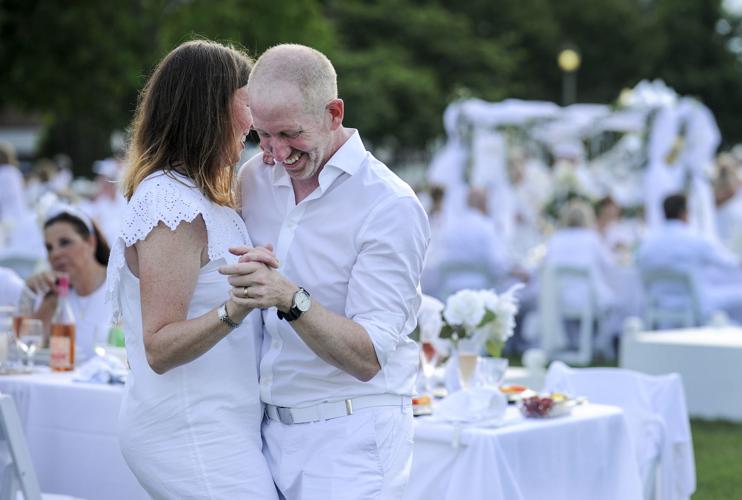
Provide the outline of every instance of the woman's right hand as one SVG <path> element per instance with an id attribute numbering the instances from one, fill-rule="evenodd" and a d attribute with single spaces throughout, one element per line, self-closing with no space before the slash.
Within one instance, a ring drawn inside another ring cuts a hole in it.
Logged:
<path id="1" fill-rule="evenodd" d="M 231 318 L 238 322 L 239 322 L 251 312 L 255 307 L 254 305 L 245 303 L 252 298 L 245 294 L 247 287 L 241 286 L 232 286 L 230 292 L 230 296 L 227 302 L 227 308 Z M 262 262 L 252 261 L 251 267 L 268 271 L 275 268 Z"/>
<path id="2" fill-rule="evenodd" d="M 60 274 L 53 271 L 42 271 L 27 278 L 26 283 L 29 288 L 34 292 L 43 296 L 46 296 L 52 294 L 56 295 L 56 281 Z"/>

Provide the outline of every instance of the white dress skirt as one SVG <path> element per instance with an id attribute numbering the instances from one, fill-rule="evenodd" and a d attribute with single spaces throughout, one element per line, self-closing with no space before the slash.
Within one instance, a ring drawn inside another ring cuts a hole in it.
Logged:
<path id="1" fill-rule="evenodd" d="M 161 221 L 174 230 L 181 221 L 191 222 L 198 214 L 203 217 L 208 234 L 210 262 L 201 269 L 188 311 L 188 319 L 198 317 L 224 302 L 228 297 L 230 287 L 225 276 L 218 273 L 219 266 L 235 260 L 226 250 L 231 246 L 251 244 L 242 219 L 234 210 L 211 203 L 186 177 L 157 173 L 149 176 L 138 187 L 129 203 L 122 225 L 122 233 L 113 246 L 108 272 L 109 291 L 115 312 L 119 312 L 123 318 L 128 359 L 131 368 L 119 420 L 119 441 L 125 459 L 138 480 L 151 496 L 158 499 L 277 499 L 277 493 L 263 454 L 260 430 L 262 411 L 258 386 L 258 359 L 261 341 L 260 315 L 252 313 L 232 332 L 199 358 L 158 376 L 147 363 L 143 342 L 139 280 L 129 270 L 124 258 L 124 248 L 143 238 Z"/>

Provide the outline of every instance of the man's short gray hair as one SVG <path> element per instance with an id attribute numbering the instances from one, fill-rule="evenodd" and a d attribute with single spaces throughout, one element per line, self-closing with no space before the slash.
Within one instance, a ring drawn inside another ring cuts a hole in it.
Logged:
<path id="1" fill-rule="evenodd" d="M 318 113 L 324 110 L 325 105 L 330 101 L 338 97 L 336 72 L 331 62 L 325 55 L 313 48 L 297 44 L 281 44 L 266 50 L 257 61 L 250 75 L 248 83 L 248 89 L 258 89 L 262 91 L 277 87 L 284 83 L 295 85 L 301 92 L 305 110 L 310 113 Z"/>

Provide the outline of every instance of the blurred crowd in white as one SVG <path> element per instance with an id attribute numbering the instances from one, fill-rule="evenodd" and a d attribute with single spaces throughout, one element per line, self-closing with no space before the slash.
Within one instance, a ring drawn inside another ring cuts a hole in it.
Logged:
<path id="1" fill-rule="evenodd" d="M 712 114 L 701 102 L 677 95 L 661 82 L 643 82 L 621 96 L 614 105 L 583 104 L 561 107 L 553 103 L 512 100 L 490 103 L 475 99 L 453 102 L 443 114 L 447 140 L 434 156 L 419 196 L 428 210 L 433 235 L 422 283 L 423 293 L 442 299 L 463 288 L 494 288 L 501 292 L 517 281 L 528 285 L 520 295 L 521 310 L 517 334 L 507 347 L 511 352 L 538 346 L 569 361 L 588 363 L 596 352 L 612 358 L 625 318 L 643 316 L 649 328 L 717 323 L 742 323 L 742 145 L 717 154 L 721 138 Z M 64 210 L 97 231 L 78 231 L 82 240 L 114 240 L 126 202 L 116 184 L 124 165 L 112 157 L 93 164 L 94 179 L 73 179 L 69 159 L 62 155 L 39 162 L 23 178 L 11 146 L 3 143 L 0 147 L 0 304 L 17 305 L 26 279 L 33 292 L 43 292 L 39 272 L 56 267 L 53 252 L 64 251 L 65 240 L 44 227 L 52 215 Z M 89 345 L 106 332 L 111 320 L 103 297 L 104 279 L 94 246 L 79 246 L 84 256 L 63 266 L 72 275 L 73 305 L 81 318 L 94 312 L 99 326 L 91 327 Z M 670 197 L 675 199 L 670 218 L 662 204 Z M 687 199 L 687 208 L 676 205 Z"/>
<path id="2" fill-rule="evenodd" d="M 647 329 L 708 324 L 742 323 L 742 182 L 742 145 L 717 155 L 721 139 L 712 113 L 698 100 L 679 96 L 661 82 L 644 82 L 624 92 L 614 105 L 579 104 L 561 108 L 553 103 L 514 100 L 492 103 L 474 99 L 451 103 L 443 116 L 448 138 L 426 172 L 426 188 L 419 193 L 428 209 L 432 228 L 432 239 L 422 285 L 424 293 L 442 299 L 462 288 L 495 288 L 500 292 L 517 280 L 528 285 L 521 298 L 519 333 L 508 348 L 518 351 L 540 345 L 555 357 L 578 363 L 589 363 L 596 351 L 612 358 L 626 317 L 644 317 Z"/>
<path id="3" fill-rule="evenodd" d="M 126 201 L 119 191 L 117 181 L 121 171 L 121 162 L 111 158 L 95 162 L 92 169 L 96 179 L 73 179 L 69 158 L 60 155 L 51 160 L 40 160 L 24 178 L 19 169 L 13 147 L 7 143 L 0 143 L 0 306 L 20 307 L 18 315 L 22 317 L 34 316 L 44 321 L 46 336 L 57 303 L 56 280 L 62 273 L 69 277 L 71 287 L 69 302 L 77 323 L 76 345 L 81 359 L 90 357 L 96 344 L 105 343 L 112 323 L 111 308 L 105 297 L 105 274 L 110 248 L 108 243 L 116 237 Z"/>

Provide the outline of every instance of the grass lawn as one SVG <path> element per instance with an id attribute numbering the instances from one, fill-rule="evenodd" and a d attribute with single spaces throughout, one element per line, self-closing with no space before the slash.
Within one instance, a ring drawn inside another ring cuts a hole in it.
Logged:
<path id="1" fill-rule="evenodd" d="M 736 424 L 720 421 L 712 421 L 692 420 L 691 424 L 696 466 L 697 488 L 692 500 L 725 500 L 742 499 L 742 424 Z"/>

